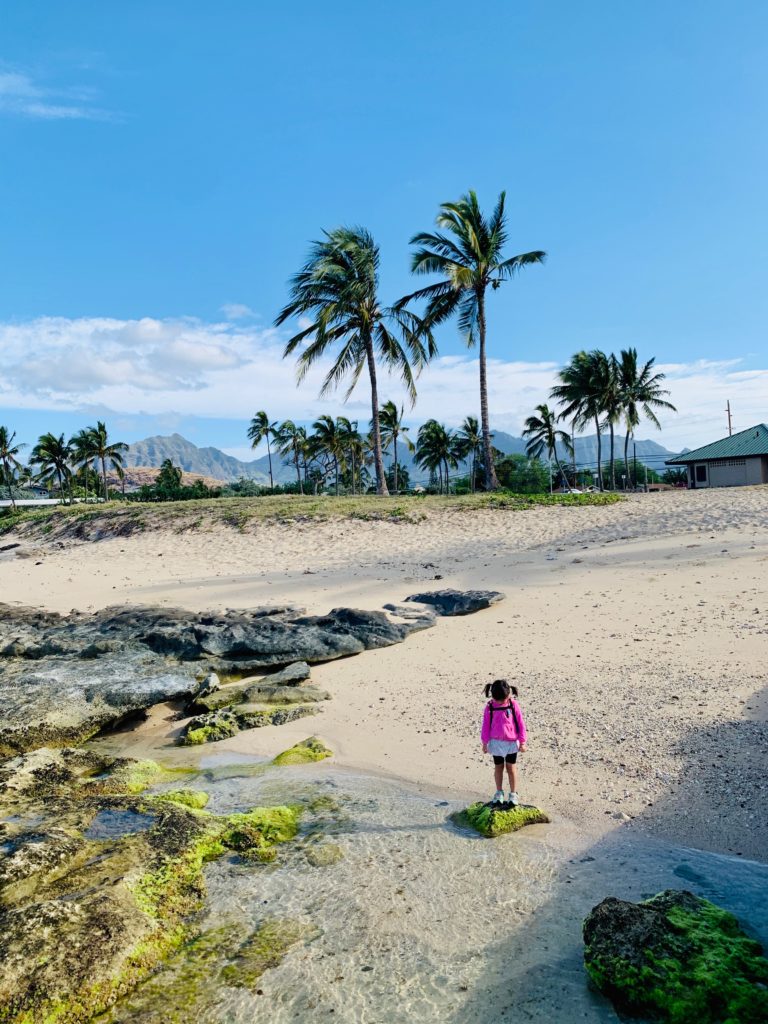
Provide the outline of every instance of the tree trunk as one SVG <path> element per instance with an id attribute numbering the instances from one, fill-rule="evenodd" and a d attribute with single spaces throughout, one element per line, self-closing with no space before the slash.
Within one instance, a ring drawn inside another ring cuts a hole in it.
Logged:
<path id="1" fill-rule="evenodd" d="M 366 350 L 371 390 L 373 443 L 377 493 L 381 496 L 388 496 L 389 492 L 387 486 L 383 463 L 376 370 L 372 340 L 369 336 L 366 340 Z"/>
<path id="2" fill-rule="evenodd" d="M 493 456 L 490 433 L 487 385 L 486 349 L 485 289 L 478 289 L 477 294 L 479 341 L 480 400 L 484 458 L 485 466 L 485 487 L 487 491 L 497 490 L 499 486 Z"/>
<path id="3" fill-rule="evenodd" d="M 3 460 L 3 465 L 9 492 L 9 496 L 12 508 L 16 511 L 16 503 L 13 495 L 12 476 L 10 465 L 7 461 Z"/>
<path id="4" fill-rule="evenodd" d="M 558 477 L 560 481 L 560 485 L 562 486 L 564 475 L 557 453 L 556 446 L 553 450 L 553 452 L 558 472 Z"/>
<path id="5" fill-rule="evenodd" d="M 603 487 L 602 464 L 601 460 L 602 456 L 602 447 L 599 420 L 598 416 L 595 416 L 595 420 L 597 435 L 597 459 L 598 481 L 598 485 L 599 491 L 603 491 Z"/>
<path id="6" fill-rule="evenodd" d="M 610 470 L 611 490 L 616 491 L 615 472 L 615 456 L 614 445 L 615 441 L 614 434 L 614 426 L 612 421 L 609 422 L 610 436 Z"/>
<path id="7" fill-rule="evenodd" d="M 394 463 L 393 470 L 393 489 L 396 494 L 398 491 L 398 467 L 397 444 L 397 439 L 398 433 L 396 429 L 393 433 L 393 459 Z"/>
<path id="8" fill-rule="evenodd" d="M 267 429 L 266 434 L 266 438 L 268 450 L 268 462 L 270 482 L 270 489 L 272 490 L 274 487 L 272 466 L 271 451 L 269 429 Z"/>
<path id="9" fill-rule="evenodd" d="M 628 459 L 629 432 L 625 433 L 624 451 L 625 481 L 625 491 L 627 488 L 627 484 L 631 481 Z"/>
<path id="10" fill-rule="evenodd" d="M 445 460 L 445 469 L 446 491 L 446 495 L 450 494 L 450 486 L 449 469 L 449 465 L 447 460 Z"/>
<path id="11" fill-rule="evenodd" d="M 299 493 L 303 494 L 301 475 L 299 460 L 299 455 L 298 451 L 294 446 L 294 459 L 295 467 L 297 474 L 297 482 L 299 489 Z"/>
<path id="12" fill-rule="evenodd" d="M 356 465 L 355 460 L 354 449 L 350 449 L 351 472 L 352 488 L 352 493 L 354 497 L 356 493 L 355 473 Z"/>
<path id="13" fill-rule="evenodd" d="M 56 470 L 59 483 L 60 502 L 65 505 L 65 497 L 62 476 L 60 468 L 57 465 Z"/>
<path id="14" fill-rule="evenodd" d="M 102 467 L 102 476 L 104 489 L 104 493 L 105 501 L 108 501 L 108 489 L 106 469 L 106 463 L 104 458 L 101 459 Z"/>

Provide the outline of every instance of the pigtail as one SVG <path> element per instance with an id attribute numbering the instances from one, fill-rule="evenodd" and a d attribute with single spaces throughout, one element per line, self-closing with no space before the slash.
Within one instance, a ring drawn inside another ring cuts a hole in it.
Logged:
<path id="1" fill-rule="evenodd" d="M 484 689 L 485 697 L 488 698 L 490 697 L 492 685 L 493 684 L 489 683 L 485 685 Z"/>
<path id="2" fill-rule="evenodd" d="M 516 686 L 514 685 L 510 685 L 510 688 L 512 696 L 516 698 L 518 697 L 518 690 Z"/>

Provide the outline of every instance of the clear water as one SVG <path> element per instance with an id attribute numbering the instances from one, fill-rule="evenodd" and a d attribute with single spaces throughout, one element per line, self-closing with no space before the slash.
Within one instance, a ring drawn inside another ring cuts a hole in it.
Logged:
<path id="1" fill-rule="evenodd" d="M 99 811 L 84 834 L 86 838 L 93 840 L 112 840 L 147 830 L 156 822 L 154 816 L 131 810 L 111 809 L 105 809 Z"/>
<path id="2" fill-rule="evenodd" d="M 201 922 L 202 937 L 110 1014 L 108 1020 L 153 1023 L 196 1020 L 204 1024 L 278 1024 L 324 1020 L 355 1024 L 537 1022 L 616 1021 L 610 1005 L 588 989 L 582 965 L 581 923 L 588 910 L 608 894 L 637 900 L 666 888 L 689 888 L 731 909 L 755 936 L 768 943 L 768 866 L 639 840 L 621 831 L 591 848 L 564 852 L 561 826 L 536 826 L 492 842 L 460 830 L 447 817 L 461 805 L 416 794 L 393 783 L 318 766 L 251 772 L 243 758 L 236 761 L 240 774 L 228 777 L 221 761 L 204 766 L 195 784 L 211 793 L 210 810 L 224 814 L 258 804 L 325 798 L 307 818 L 301 839 L 281 848 L 277 863 L 256 867 L 225 859 L 207 867 L 208 907 Z M 293 947 L 279 966 L 267 971 L 251 989 L 229 985 L 219 975 L 225 945 L 220 936 L 243 935 L 274 919 L 305 923 L 309 938 Z M 344 858 L 328 867 L 312 867 L 305 856 L 310 845 L 332 841 L 343 849 Z"/>

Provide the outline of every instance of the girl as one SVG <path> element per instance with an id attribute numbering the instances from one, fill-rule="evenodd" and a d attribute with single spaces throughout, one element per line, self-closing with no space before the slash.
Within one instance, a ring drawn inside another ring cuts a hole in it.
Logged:
<path id="1" fill-rule="evenodd" d="M 522 712 L 516 700 L 511 698 L 518 696 L 517 688 L 504 680 L 497 680 L 485 686 L 485 695 L 490 698 L 485 708 L 481 730 L 482 751 L 493 755 L 496 791 L 491 803 L 504 804 L 503 780 L 505 762 L 510 786 L 509 803 L 514 806 L 519 803 L 517 792 L 517 768 L 516 764 L 518 752 L 525 752 L 527 734 Z"/>

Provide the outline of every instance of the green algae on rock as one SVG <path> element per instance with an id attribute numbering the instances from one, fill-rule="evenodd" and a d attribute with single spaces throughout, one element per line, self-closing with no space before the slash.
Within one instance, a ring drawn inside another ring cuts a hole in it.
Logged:
<path id="1" fill-rule="evenodd" d="M 609 897 L 593 909 L 584 922 L 585 966 L 591 980 L 622 1013 L 646 1016 L 673 1024 L 761 1024 L 768 1020 L 768 964 L 759 943 L 745 935 L 734 915 L 687 891 L 669 890 L 638 904 Z"/>
<path id="2" fill-rule="evenodd" d="M 494 838 L 504 834 L 516 831 L 528 825 L 550 822 L 548 816 L 538 808 L 530 805 L 494 805 L 478 802 L 451 817 L 456 823 L 463 826 L 469 826 L 484 836 Z"/>
<path id="3" fill-rule="evenodd" d="M 252 989 L 261 976 L 268 970 L 279 965 L 290 948 L 300 941 L 314 937 L 317 933 L 311 925 L 288 919 L 272 919 L 264 922 L 240 945 L 230 963 L 221 969 L 221 979 L 230 986 Z"/>
<path id="4" fill-rule="evenodd" d="M 47 772 L 45 790 L 29 786 L 23 796 L 18 789 L 9 793 L 22 821 L 34 815 L 44 823 L 32 829 L 6 821 L 2 862 L 7 869 L 0 901 L 0 1023 L 5 1024 L 76 1024 L 86 1021 L 129 991 L 190 935 L 190 916 L 202 907 L 205 896 L 203 865 L 228 851 L 265 860 L 275 844 L 291 839 L 298 830 L 299 807 L 258 808 L 243 814 L 216 816 L 178 801 L 126 793 L 135 778 L 124 760 L 115 771 L 122 779 L 123 795 L 107 795 L 74 771 L 54 787 Z M 143 831 L 88 838 L 89 825 L 106 811 L 118 815 L 152 815 L 151 825 Z M 109 788 L 109 767 L 101 780 Z M 99 767 L 90 760 L 89 770 Z"/>
<path id="5" fill-rule="evenodd" d="M 222 740 L 233 736 L 242 729 L 258 728 L 270 725 L 281 725 L 316 713 L 315 707 L 300 705 L 282 705 L 267 707 L 251 704 L 237 704 L 225 710 L 211 712 L 200 715 L 190 720 L 179 739 L 180 745 L 195 745 Z"/>
<path id="6" fill-rule="evenodd" d="M 203 810 L 207 805 L 210 798 L 208 793 L 202 790 L 184 789 L 167 791 L 154 795 L 151 799 L 159 801 L 166 801 L 182 805 L 194 810 Z"/>
<path id="7" fill-rule="evenodd" d="M 277 755 L 273 760 L 273 764 L 279 766 L 301 764 L 319 761 L 332 756 L 332 751 L 316 736 L 311 736 Z"/>

